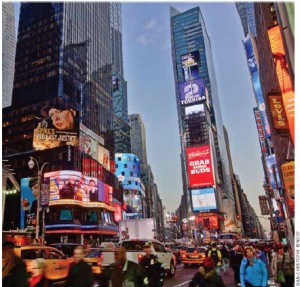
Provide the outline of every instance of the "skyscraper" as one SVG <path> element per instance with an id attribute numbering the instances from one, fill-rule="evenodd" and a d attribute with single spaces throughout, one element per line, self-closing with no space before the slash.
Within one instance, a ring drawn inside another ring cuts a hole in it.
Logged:
<path id="1" fill-rule="evenodd" d="M 235 230 L 234 216 L 234 198 L 231 183 L 227 153 L 223 130 L 223 125 L 213 61 L 210 39 L 206 30 L 205 24 L 199 6 L 181 13 L 171 6 L 171 35 L 173 67 L 175 82 L 178 117 L 181 146 L 181 155 L 183 174 L 183 190 L 187 200 L 189 212 L 208 211 L 213 212 L 209 223 L 210 229 Z M 221 221 L 219 214 L 227 214 Z M 204 203 L 205 199 L 209 200 L 211 205 Z M 203 212 L 199 212 L 200 219 Z M 196 202 L 197 197 L 200 203 Z"/>
<path id="2" fill-rule="evenodd" d="M 122 35 L 122 22 L 121 15 L 122 17 L 121 3 L 115 2 L 110 3 L 111 29 L 112 57 L 112 78 L 113 104 L 114 118 L 113 122 L 114 130 L 115 148 L 117 153 L 130 153 L 130 127 L 128 123 L 128 112 L 127 89 L 127 83 L 124 78 L 123 65 Z"/>
<path id="3" fill-rule="evenodd" d="M 253 33 L 256 37 L 257 32 L 256 31 L 255 12 L 254 9 L 254 2 L 236 2 L 236 7 L 240 16 L 244 32 L 245 36 L 249 33 Z"/>
<path id="4" fill-rule="evenodd" d="M 75 234 L 85 235 L 93 225 L 82 227 L 85 220 L 97 225 L 101 222 L 106 224 L 100 224 L 95 232 L 96 236 L 115 235 L 117 231 L 113 218 L 112 198 L 122 204 L 123 200 L 118 181 L 114 174 L 114 153 L 112 79 L 112 41 L 111 18 L 113 14 L 110 3 L 73 3 L 69 2 L 61 3 L 21 3 L 12 106 L 3 110 L 3 155 L 15 170 L 17 179 L 19 180 L 36 175 L 36 171 L 29 170 L 27 164 L 29 156 L 33 156 L 41 165 L 47 161 L 43 173 L 54 172 L 44 177 L 49 181 L 52 198 L 50 211 L 46 216 L 46 233 L 59 237 L 62 232 L 70 236 L 69 231 L 73 228 L 73 240 L 78 240 Z M 12 220 L 18 226 L 21 195 L 16 200 L 15 215 L 8 210 L 5 214 L 8 226 Z M 63 205 L 59 202 L 63 197 L 57 190 L 74 193 L 74 197 L 67 203 L 65 211 L 61 210 Z M 90 209 L 88 194 L 97 190 L 95 184 L 99 190 L 99 196 L 95 195 L 95 210 Z M 62 220 L 73 221 L 67 228 Z M 73 175 L 65 171 L 74 171 Z"/>
<path id="5" fill-rule="evenodd" d="M 14 4 L 11 2 L 3 2 L 2 5 L 2 66 L 2 107 L 4 108 L 11 105 L 13 84 L 14 76 L 15 52 L 16 48 L 15 23 L 14 10 Z"/>

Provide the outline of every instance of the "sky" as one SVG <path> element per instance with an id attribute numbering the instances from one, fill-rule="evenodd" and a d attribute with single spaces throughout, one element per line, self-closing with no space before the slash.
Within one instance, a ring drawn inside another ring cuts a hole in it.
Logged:
<path id="1" fill-rule="evenodd" d="M 170 5 L 182 12 L 199 5 L 203 15 L 211 42 L 223 121 L 229 134 L 231 154 L 235 173 L 239 175 L 242 186 L 256 212 L 260 216 L 258 196 L 265 194 L 262 185 L 264 176 L 260 156 L 260 150 L 253 112 L 255 101 L 242 43 L 244 37 L 240 20 L 234 3 L 211 3 L 207 2 L 187 3 L 128 3 L 122 2 L 123 50 L 124 76 L 128 83 L 128 100 L 129 114 L 138 113 L 142 116 L 146 129 L 148 162 L 151 166 L 152 170 L 163 204 L 167 211 L 174 211 L 179 207 L 181 195 L 183 194 L 181 172 L 179 131 L 176 104 L 175 88 L 171 53 L 170 30 Z M 16 4 L 16 19 L 18 19 L 19 4 Z M 262 225 L 267 226 L 268 221 L 261 220 Z"/>

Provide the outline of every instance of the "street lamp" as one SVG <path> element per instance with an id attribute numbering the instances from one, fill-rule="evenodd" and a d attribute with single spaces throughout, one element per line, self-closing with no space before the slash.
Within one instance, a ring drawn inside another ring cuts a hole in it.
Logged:
<path id="1" fill-rule="evenodd" d="M 41 191 L 42 177 L 42 173 L 45 166 L 45 165 L 50 164 L 47 162 L 43 163 L 43 164 L 40 169 L 40 167 L 38 161 L 33 157 L 31 155 L 29 162 L 28 161 L 28 166 L 31 170 L 32 169 L 35 167 L 36 164 L 38 171 L 38 189 L 37 206 L 36 217 L 37 221 L 36 226 L 36 240 L 38 240 L 39 234 L 39 216 L 41 208 Z M 42 233 L 42 246 L 44 243 L 44 236 L 45 236 L 44 232 L 45 226 L 45 215 L 43 212 Z"/>

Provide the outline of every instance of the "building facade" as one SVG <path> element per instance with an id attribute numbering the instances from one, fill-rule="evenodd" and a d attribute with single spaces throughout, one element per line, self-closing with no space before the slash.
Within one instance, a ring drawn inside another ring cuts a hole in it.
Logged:
<path id="1" fill-rule="evenodd" d="M 220 231 L 235 231 L 234 195 L 232 189 L 228 159 L 223 130 L 223 125 L 216 80 L 210 40 L 206 30 L 205 24 L 199 6 L 181 13 L 171 6 L 171 34 L 173 69 L 174 73 L 179 129 L 181 146 L 181 159 L 183 171 L 183 192 L 186 197 L 189 215 L 195 212 L 201 217 L 199 210 L 212 213 L 210 217 L 212 222 L 209 226 Z M 200 203 L 203 207 L 194 208 L 196 197 L 210 198 L 212 205 Z M 205 153 L 207 157 L 203 163 L 200 159 Z"/>
<path id="2" fill-rule="evenodd" d="M 53 240 L 76 241 L 83 242 L 87 235 L 92 233 L 101 240 L 105 237 L 117 235 L 117 227 L 113 220 L 114 209 L 113 202 L 123 203 L 122 191 L 114 174 L 114 156 L 115 150 L 113 128 L 112 70 L 111 11 L 109 3 L 21 3 L 15 70 L 12 106 L 3 110 L 3 156 L 15 170 L 17 180 L 36 176 L 36 169 L 29 170 L 27 164 L 29 156 L 33 156 L 40 165 L 47 162 L 42 173 L 72 171 L 76 174 L 73 184 L 63 173 L 63 180 L 58 181 L 56 176 L 50 177 L 50 194 L 55 193 L 54 201 L 49 202 L 49 209 L 59 209 L 61 205 L 59 192 L 65 184 L 69 185 L 69 189 L 83 194 L 83 188 L 79 188 L 79 183 L 87 186 L 90 178 L 95 179 L 102 186 L 98 187 L 99 194 L 105 184 L 114 199 L 107 202 L 99 196 L 96 203 L 91 204 L 85 195 L 74 197 L 69 206 L 68 217 L 53 218 L 54 212 L 46 213 L 46 239 L 49 235 Z M 21 195 L 15 201 L 16 211 L 13 215 L 6 207 L 5 214 L 6 228 L 10 229 L 11 222 L 20 227 Z M 67 226 L 62 218 L 69 218 Z M 102 224 L 106 217 L 107 224 Z M 69 238 L 59 238 L 63 235 Z M 79 213 L 74 209 L 80 209 Z"/>
<path id="3" fill-rule="evenodd" d="M 7 107 L 11 105 L 14 74 L 15 55 L 16 47 L 15 22 L 14 9 L 14 4 L 11 2 L 3 2 L 2 5 L 2 50 L 2 106 L 3 108 Z"/>

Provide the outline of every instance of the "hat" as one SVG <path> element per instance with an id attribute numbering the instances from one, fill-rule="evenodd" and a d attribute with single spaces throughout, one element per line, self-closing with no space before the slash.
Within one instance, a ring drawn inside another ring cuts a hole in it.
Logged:
<path id="1" fill-rule="evenodd" d="M 7 247 L 14 248 L 15 246 L 15 244 L 11 241 L 6 241 L 2 243 L 2 248 Z"/>
<path id="2" fill-rule="evenodd" d="M 143 248 L 151 248 L 151 244 L 152 246 L 151 242 L 146 242 L 143 246 Z"/>
<path id="3" fill-rule="evenodd" d="M 36 177 L 32 178 L 31 177 L 28 183 L 28 185 L 31 189 L 34 185 L 38 184 L 38 178 Z"/>
<path id="4" fill-rule="evenodd" d="M 205 259 L 203 263 L 203 267 L 206 269 L 211 269 L 215 268 L 215 264 L 214 260 L 210 257 L 209 257 L 205 258 Z"/>
<path id="5" fill-rule="evenodd" d="M 253 252 L 254 251 L 252 247 L 253 246 L 246 246 L 244 249 L 244 253 L 246 257 L 247 250 L 251 250 Z"/>

